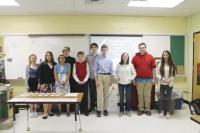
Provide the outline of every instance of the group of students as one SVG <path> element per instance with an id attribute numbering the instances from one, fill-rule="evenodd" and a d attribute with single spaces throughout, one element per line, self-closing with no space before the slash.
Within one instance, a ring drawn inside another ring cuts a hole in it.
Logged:
<path id="1" fill-rule="evenodd" d="M 161 110 L 160 117 L 166 115 L 166 119 L 171 117 L 169 112 L 171 96 L 176 72 L 176 67 L 172 59 L 170 52 L 166 50 L 162 53 L 161 63 L 159 63 L 157 67 L 153 56 L 146 52 L 146 43 L 139 43 L 139 52 L 132 58 L 132 62 L 130 64 L 128 52 L 122 53 L 120 61 L 116 68 L 116 72 L 114 72 L 112 59 L 107 56 L 108 48 L 105 44 L 101 46 L 101 54 L 97 54 L 98 44 L 94 43 L 89 45 L 91 51 L 86 57 L 83 51 L 79 51 L 77 54 L 77 60 L 69 55 L 70 51 L 70 47 L 64 47 L 63 52 L 58 58 L 58 63 L 56 64 L 54 60 L 53 54 L 51 51 L 47 51 L 45 55 L 45 61 L 38 65 L 36 63 L 36 55 L 32 54 L 29 57 L 29 63 L 26 70 L 26 75 L 28 91 L 33 92 L 39 91 L 44 93 L 53 92 L 59 93 L 78 92 L 83 92 L 84 94 L 80 107 L 80 111 L 87 117 L 91 111 L 96 110 L 97 117 L 101 117 L 101 115 L 108 116 L 108 92 L 112 82 L 113 78 L 117 78 L 120 100 L 119 116 L 121 117 L 125 114 L 131 117 L 131 98 L 132 86 L 136 85 L 138 96 L 138 100 L 139 102 L 137 114 L 139 116 L 145 113 L 149 116 L 151 115 L 150 105 L 151 89 L 156 80 L 160 81 L 160 101 Z M 44 112 L 43 119 L 47 119 L 49 117 L 55 115 L 51 112 L 52 104 L 44 104 L 43 107 Z M 31 116 L 37 116 L 36 109 L 36 105 L 30 105 Z M 90 107 L 88 110 L 88 88 L 90 93 Z M 67 110 L 66 115 L 70 116 L 69 105 L 67 105 Z M 61 105 L 58 105 L 58 115 L 60 115 L 61 109 Z M 126 99 L 126 103 L 124 107 L 124 97 Z"/>

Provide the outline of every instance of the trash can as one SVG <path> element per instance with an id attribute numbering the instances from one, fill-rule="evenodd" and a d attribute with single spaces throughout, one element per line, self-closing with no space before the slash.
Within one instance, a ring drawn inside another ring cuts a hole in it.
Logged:
<path id="1" fill-rule="evenodd" d="M 180 98 L 176 98 L 175 103 L 175 109 L 177 110 L 181 110 L 183 102 L 183 97 L 178 97 Z"/>
<path id="2" fill-rule="evenodd" d="M 4 119 L 8 118 L 8 107 L 6 102 L 7 100 L 7 92 L 5 91 L 1 91 L 0 94 L 0 119 Z"/>
<path id="3" fill-rule="evenodd" d="M 183 96 L 182 92 L 177 90 L 176 93 L 175 107 L 176 110 L 181 110 L 183 102 Z"/>

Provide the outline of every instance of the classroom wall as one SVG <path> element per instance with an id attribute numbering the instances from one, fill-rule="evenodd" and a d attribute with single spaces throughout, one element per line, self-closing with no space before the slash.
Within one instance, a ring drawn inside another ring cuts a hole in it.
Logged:
<path id="1" fill-rule="evenodd" d="M 150 17 L 128 16 L 0 16 L 0 35 L 10 35 L 23 34 L 21 35 L 28 34 L 39 34 L 72 33 L 92 33 L 113 34 L 136 34 L 159 35 L 186 35 L 188 30 L 187 24 L 189 20 L 185 17 Z M 188 55 L 192 54 L 185 49 L 186 51 L 185 54 Z M 184 47 L 188 47 L 187 43 Z M 188 68 L 191 66 L 187 66 Z M 189 87 L 189 83 L 188 84 Z"/>
<path id="2" fill-rule="evenodd" d="M 4 40 L 2 36 L 0 36 L 0 46 L 4 47 L 3 46 L 3 42 Z"/>
<path id="3" fill-rule="evenodd" d="M 186 31 L 186 18 L 182 17 L 144 17 L 122 16 L 0 16 L 0 34 L 9 34 L 44 33 L 123 33 L 128 34 L 130 33 L 135 34 L 139 33 L 140 34 L 151 34 L 174 35 L 185 35 Z"/>

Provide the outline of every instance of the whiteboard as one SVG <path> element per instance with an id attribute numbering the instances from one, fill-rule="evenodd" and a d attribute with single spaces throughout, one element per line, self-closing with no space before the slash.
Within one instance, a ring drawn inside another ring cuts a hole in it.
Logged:
<path id="1" fill-rule="evenodd" d="M 129 55 L 129 61 L 131 62 L 132 59 L 135 54 L 135 53 L 139 52 L 138 45 L 139 43 L 144 42 L 146 43 L 147 47 L 147 52 L 151 54 L 155 57 L 161 57 L 163 51 L 166 50 L 170 50 L 170 36 L 155 36 L 151 35 L 153 36 L 136 36 L 130 37 L 120 36 L 122 37 L 116 36 L 91 36 L 91 43 L 95 42 L 100 45 L 99 46 L 98 52 L 100 53 L 100 48 L 102 44 L 107 44 L 108 46 L 108 57 L 112 59 L 114 68 L 115 71 L 117 65 L 120 61 L 121 57 L 121 55 L 123 52 L 127 52 Z"/>
<path id="2" fill-rule="evenodd" d="M 65 46 L 69 46 L 71 50 L 70 55 L 76 58 L 76 56 L 77 52 L 81 50 L 85 52 L 85 54 L 88 54 L 89 50 L 89 37 L 87 36 L 61 36 L 49 37 L 51 36 L 43 37 L 45 36 L 40 37 L 20 36 L 4 36 L 4 50 L 6 54 L 5 69 L 6 78 L 8 79 L 12 79 L 25 78 L 25 69 L 28 62 L 28 56 L 33 53 L 37 55 L 37 61 L 38 63 L 41 58 L 43 62 L 44 60 L 46 51 L 52 51 L 54 55 L 54 59 L 57 63 L 57 59 L 60 54 L 62 54 L 62 50 Z M 12 61 L 8 63 L 7 59 L 12 59 Z"/>

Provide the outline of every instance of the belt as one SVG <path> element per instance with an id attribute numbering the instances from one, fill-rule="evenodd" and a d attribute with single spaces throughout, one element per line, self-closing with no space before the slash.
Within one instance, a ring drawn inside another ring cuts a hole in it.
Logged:
<path id="1" fill-rule="evenodd" d="M 111 73 L 99 73 L 97 74 L 107 75 L 111 75 Z"/>

